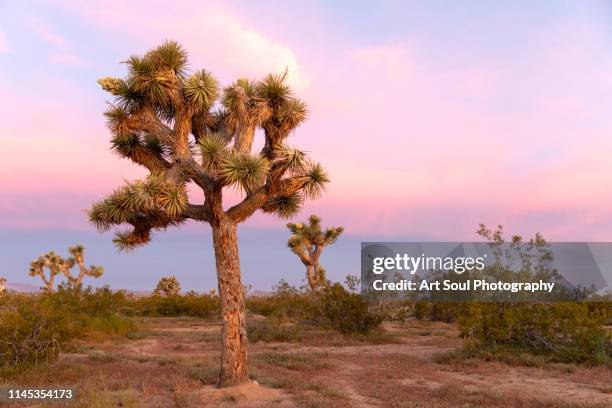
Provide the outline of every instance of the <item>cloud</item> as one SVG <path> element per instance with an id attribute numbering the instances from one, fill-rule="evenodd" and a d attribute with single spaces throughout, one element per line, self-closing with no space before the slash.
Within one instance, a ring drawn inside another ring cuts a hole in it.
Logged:
<path id="1" fill-rule="evenodd" d="M 66 38 L 53 30 L 46 22 L 38 18 L 31 18 L 30 22 L 33 29 L 40 38 L 50 46 L 52 50 L 48 55 L 49 62 L 60 65 L 78 67 L 86 67 L 90 65 L 90 62 L 72 50 L 72 46 Z"/>
<path id="2" fill-rule="evenodd" d="M 264 34 L 249 24 L 234 11 L 228 9 L 226 5 L 215 2 L 188 1 L 177 7 L 166 2 L 152 1 L 145 6 L 141 3 L 112 0 L 105 1 L 97 0 L 86 2 L 65 0 L 58 2 L 68 11 L 87 20 L 98 29 L 112 36 L 121 36 L 121 40 L 130 39 L 127 43 L 140 42 L 144 53 L 146 49 L 157 45 L 166 38 L 171 38 L 180 42 L 190 53 L 190 60 L 194 69 L 205 68 L 215 73 L 222 73 L 224 81 L 230 81 L 243 76 L 261 77 L 269 73 L 279 73 L 288 68 L 288 81 L 297 91 L 308 87 L 309 81 L 295 51 L 281 41 Z M 126 51 L 130 54 L 136 51 L 133 47 Z M 146 18 L 134 17 L 146 15 Z"/>
<path id="3" fill-rule="evenodd" d="M 86 67 L 91 65 L 91 63 L 77 54 L 70 52 L 54 52 L 49 55 L 49 61 L 55 64 L 79 67 Z"/>
<path id="4" fill-rule="evenodd" d="M 0 30 L 0 54 L 10 53 L 10 48 L 7 41 L 6 36 L 3 31 Z"/>

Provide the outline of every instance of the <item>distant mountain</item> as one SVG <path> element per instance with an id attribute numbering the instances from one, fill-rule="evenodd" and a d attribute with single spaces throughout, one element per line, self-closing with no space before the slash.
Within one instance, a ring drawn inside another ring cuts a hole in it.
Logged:
<path id="1" fill-rule="evenodd" d="M 41 288 L 35 285 L 23 283 L 15 283 L 7 282 L 6 285 L 6 289 L 15 291 L 20 292 L 29 293 L 38 292 Z"/>

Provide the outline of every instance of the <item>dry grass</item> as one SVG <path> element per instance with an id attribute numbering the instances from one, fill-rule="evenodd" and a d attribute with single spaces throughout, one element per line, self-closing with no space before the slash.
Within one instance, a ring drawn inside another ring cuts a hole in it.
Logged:
<path id="1" fill-rule="evenodd" d="M 597 407 L 612 406 L 612 369 L 605 367 L 590 368 L 564 364 L 533 364 L 516 356 L 516 361 L 484 360 L 478 356 L 466 356 L 457 351 L 463 344 L 453 325 L 412 320 L 384 324 L 380 331 L 366 336 L 344 336 L 334 332 L 305 326 L 300 328 L 300 342 L 260 341 L 250 346 L 251 377 L 255 382 L 236 389 L 218 390 L 214 388 L 218 378 L 220 321 L 188 318 L 147 319 L 141 330 L 130 334 L 128 338 L 84 343 L 71 354 L 63 354 L 57 363 L 0 380 L 0 386 L 59 387 L 76 386 L 78 398 L 76 407 L 187 407 L 214 406 L 242 407 L 261 406 L 314 407 L 498 407 Z"/>

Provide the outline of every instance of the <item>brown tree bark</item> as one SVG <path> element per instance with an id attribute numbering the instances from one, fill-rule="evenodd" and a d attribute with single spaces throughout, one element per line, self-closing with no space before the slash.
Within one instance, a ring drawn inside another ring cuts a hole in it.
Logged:
<path id="1" fill-rule="evenodd" d="M 225 217 L 212 225 L 215 254 L 222 316 L 223 320 L 222 338 L 221 370 L 219 383 L 220 387 L 235 385 L 247 381 L 247 341 L 245 296 L 241 279 L 239 256 L 237 242 L 236 224 Z"/>
<path id="2" fill-rule="evenodd" d="M 316 269 L 314 265 L 310 264 L 306 264 L 307 272 L 307 277 L 310 288 L 313 290 L 317 289 L 318 285 L 318 281 L 317 277 L 315 273 Z"/>

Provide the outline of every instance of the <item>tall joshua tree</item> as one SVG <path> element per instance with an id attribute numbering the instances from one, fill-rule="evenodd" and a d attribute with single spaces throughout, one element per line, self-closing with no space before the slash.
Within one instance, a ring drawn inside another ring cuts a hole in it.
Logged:
<path id="1" fill-rule="evenodd" d="M 72 284 L 77 285 L 81 285 L 86 276 L 97 278 L 103 274 L 103 267 L 95 266 L 86 267 L 84 263 L 84 247 L 79 245 L 68 248 L 72 256 L 65 259 L 52 251 L 40 256 L 35 260 L 30 263 L 29 276 L 38 276 L 42 279 L 45 289 L 49 291 L 53 291 L 56 276 L 61 274 Z M 78 275 L 73 275 L 70 271 L 77 264 L 79 271 Z M 48 269 L 48 278 L 45 273 L 45 269 Z"/>
<path id="2" fill-rule="evenodd" d="M 320 219 L 317 215 L 311 215 L 308 221 L 308 225 L 301 223 L 288 223 L 287 226 L 292 234 L 288 241 L 288 245 L 291 251 L 295 253 L 306 267 L 306 275 L 310 288 L 314 290 L 327 285 L 324 268 L 320 266 L 319 262 L 320 256 L 324 247 L 334 243 L 343 231 L 343 227 L 328 228 L 324 231 L 321 230 Z"/>
<path id="3" fill-rule="evenodd" d="M 321 166 L 310 161 L 302 151 L 289 147 L 286 143 L 288 137 L 306 117 L 306 105 L 294 96 L 283 75 L 269 75 L 256 83 L 242 78 L 220 91 L 218 81 L 206 70 L 187 72 L 188 60 L 186 51 L 176 42 L 169 41 L 141 56 L 132 56 L 126 62 L 128 69 L 127 79 L 103 78 L 98 81 L 103 89 L 116 97 L 105 114 L 112 134 L 111 147 L 118 154 L 148 169 L 149 175 L 144 179 L 127 183 L 91 208 L 90 219 L 102 231 L 121 225 L 128 225 L 131 229 L 118 231 L 114 241 L 120 250 L 129 250 L 150 241 L 152 231 L 181 225 L 189 219 L 211 225 L 223 323 L 220 386 L 236 384 L 247 380 L 247 345 L 244 292 L 241 278 L 236 227 L 258 210 L 286 218 L 298 212 L 304 199 L 318 197 L 328 179 Z M 242 193 L 240 201 L 233 206 L 223 206 L 224 192 L 233 187 Z M 265 144 L 261 152 L 251 153 L 253 138 L 258 127 L 263 130 Z M 190 203 L 187 197 L 187 186 L 202 190 L 204 198 L 202 202 Z M 220 108 L 212 110 L 220 96 Z"/>

